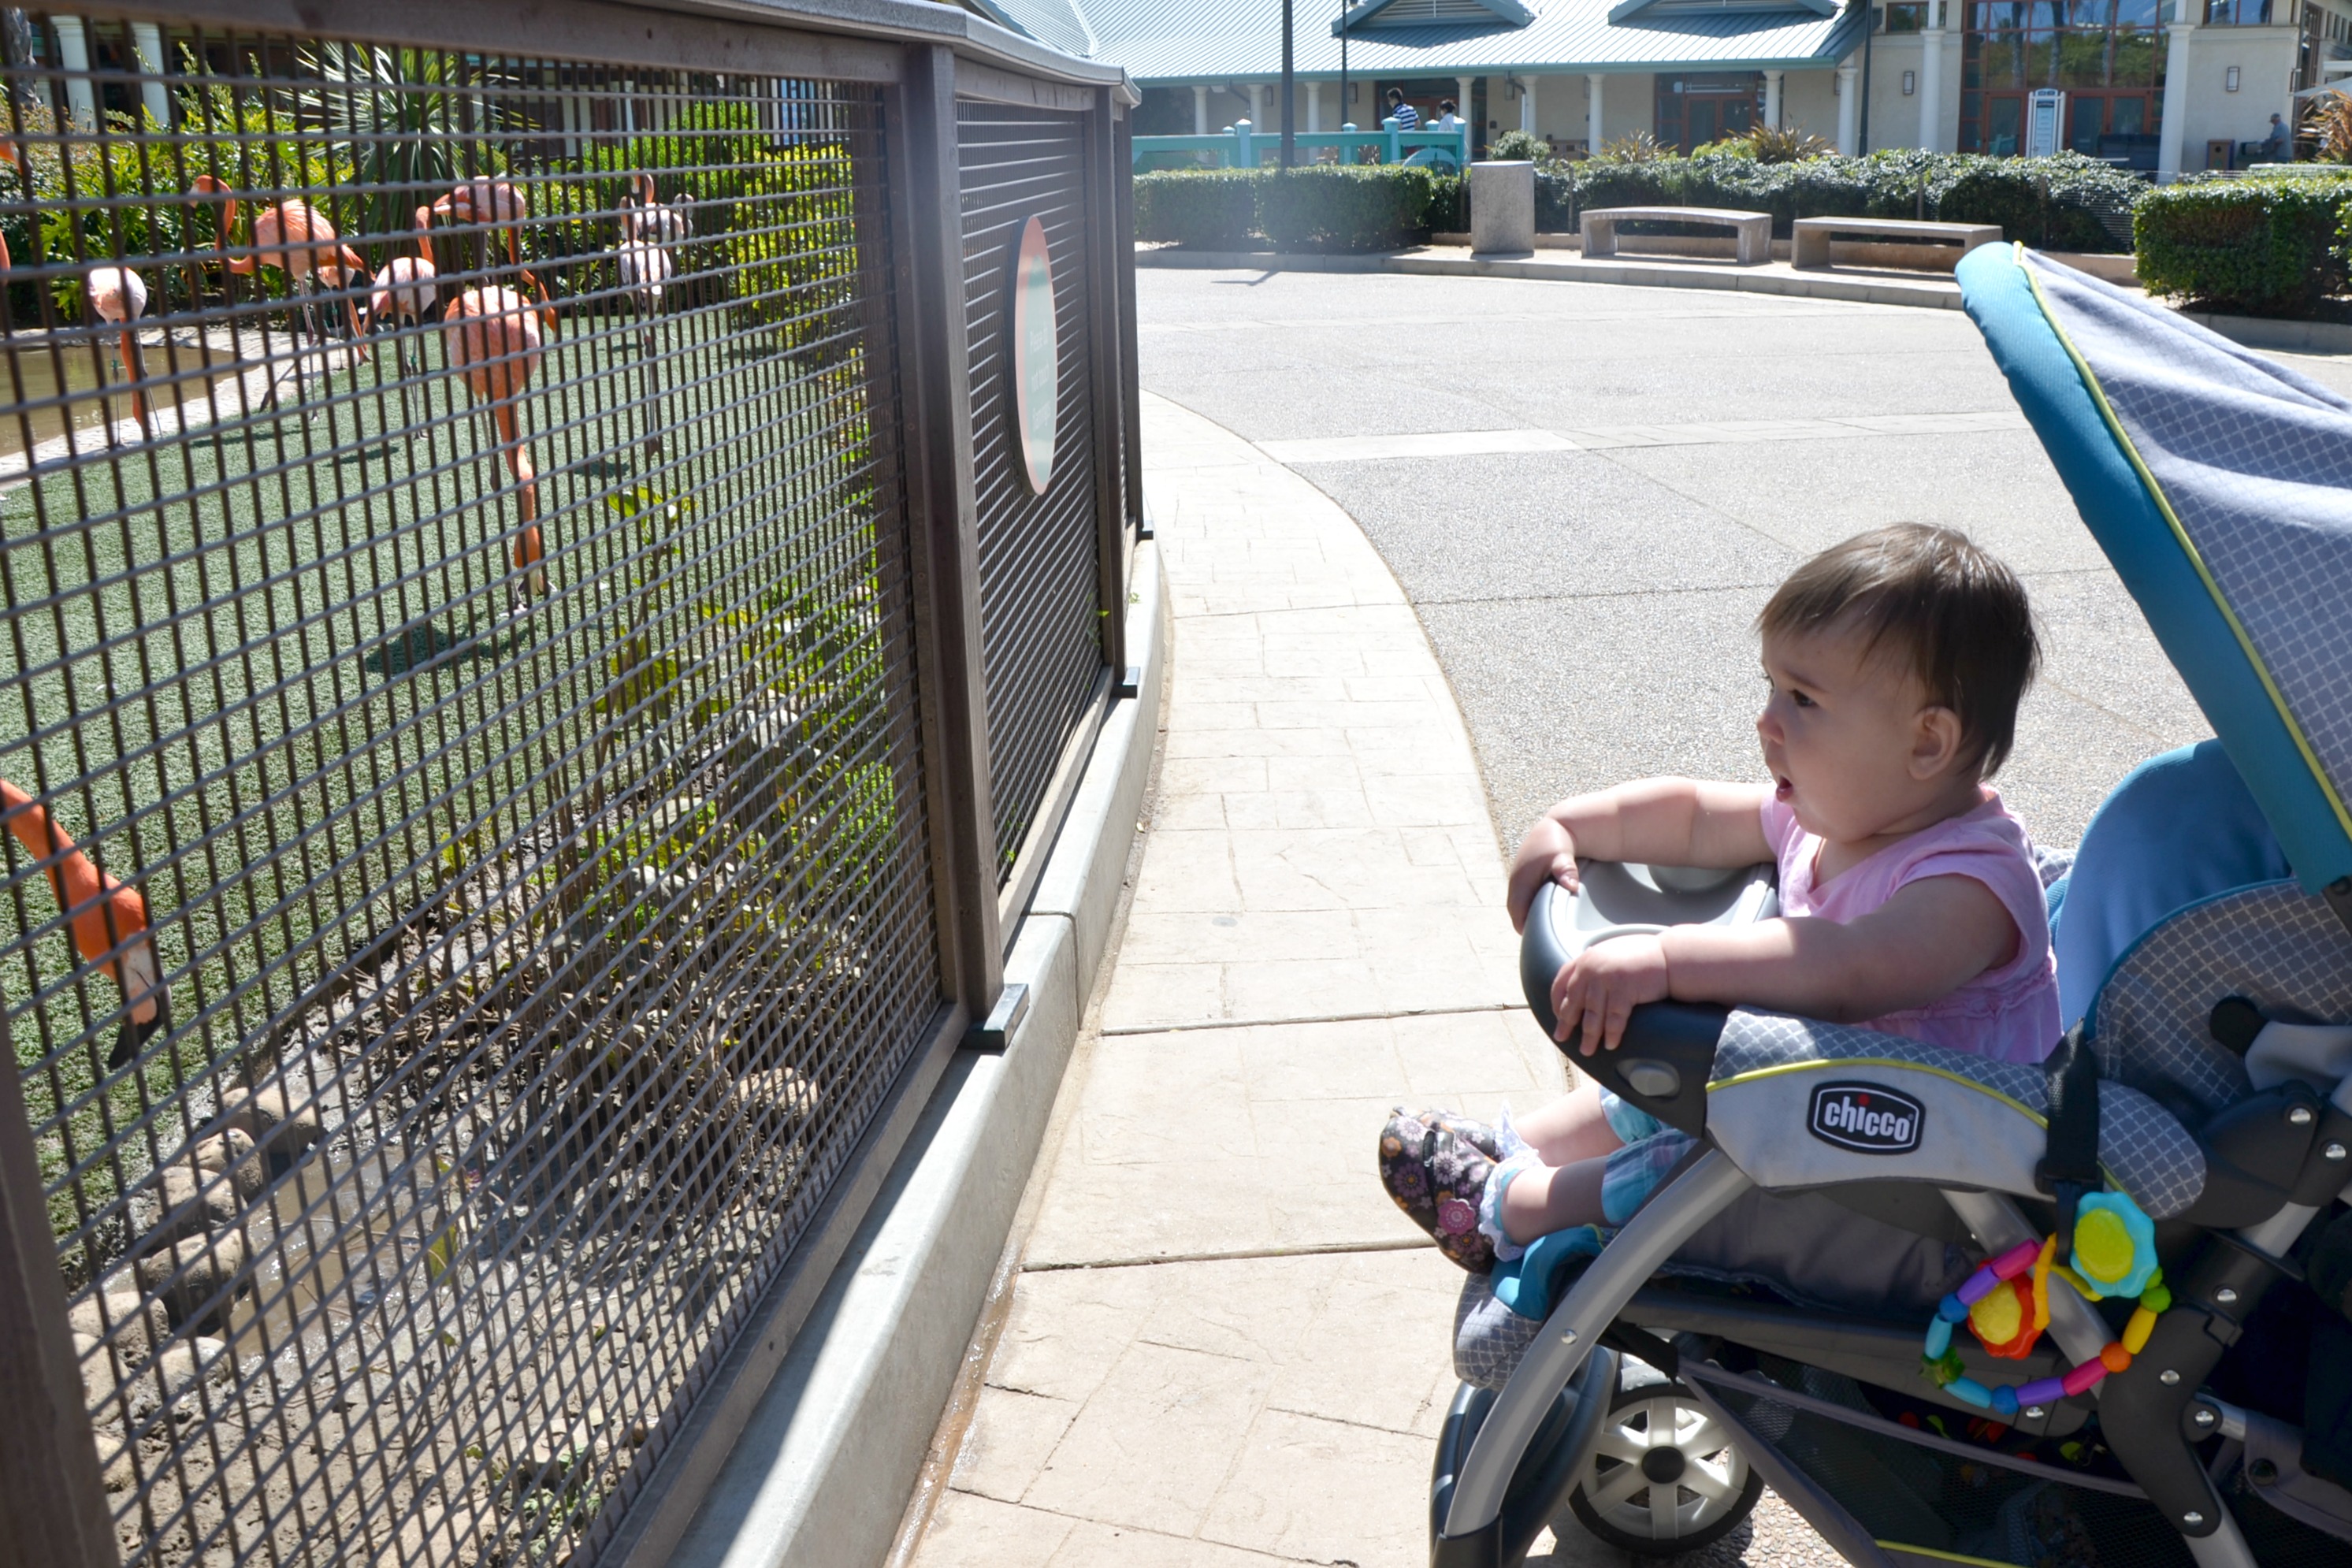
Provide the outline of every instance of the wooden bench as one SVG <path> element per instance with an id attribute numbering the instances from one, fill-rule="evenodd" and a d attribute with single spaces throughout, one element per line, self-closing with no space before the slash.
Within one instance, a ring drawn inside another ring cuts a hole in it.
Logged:
<path id="1" fill-rule="evenodd" d="M 1799 268 L 1831 267 L 1830 245 L 1833 236 L 1890 248 L 1936 246 L 1958 247 L 1950 258 L 1954 263 L 1979 246 L 2000 242 L 2003 231 L 1997 226 L 1895 219 L 1849 217 L 1797 218 L 1792 226 L 1791 265 Z M 1886 258 L 1899 264 L 1913 258 L 1899 256 Z"/>
<path id="2" fill-rule="evenodd" d="M 1723 209 L 1687 207 L 1622 207 L 1589 210 L 1581 214 L 1580 222 L 1582 253 L 1587 259 L 1618 254 L 1618 227 L 1625 222 L 1663 222 L 1719 226 L 1732 229 L 1736 244 L 1736 265 L 1763 265 L 1770 260 L 1771 216 L 1768 214 Z"/>

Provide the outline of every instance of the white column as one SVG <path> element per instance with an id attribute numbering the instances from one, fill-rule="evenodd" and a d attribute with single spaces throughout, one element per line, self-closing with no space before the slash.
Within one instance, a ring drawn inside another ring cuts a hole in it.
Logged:
<path id="1" fill-rule="evenodd" d="M 61 68 L 67 73 L 67 93 L 71 121 L 82 130 L 95 129 L 98 121 L 93 87 L 88 77 L 89 63 L 85 24 L 79 16 L 55 16 L 51 18 L 58 39 Z"/>
<path id="2" fill-rule="evenodd" d="M 1945 31 L 1943 26 L 1942 0 L 1928 0 L 1927 27 L 1922 32 L 1922 54 L 1918 89 L 1919 116 L 1918 146 L 1930 151 L 1941 151 L 1941 102 L 1943 81 L 1942 58 Z"/>
<path id="3" fill-rule="evenodd" d="M 1205 135 L 1209 133 L 1209 123 L 1207 107 L 1208 87 L 1204 85 L 1194 85 L 1192 89 L 1194 96 L 1194 135 Z"/>
<path id="4" fill-rule="evenodd" d="M 1764 118 L 1768 128 L 1778 130 L 1781 123 L 1781 95 L 1783 74 L 1782 70 L 1767 70 L 1762 73 L 1765 86 Z"/>
<path id="5" fill-rule="evenodd" d="M 1838 102 L 1837 145 L 1842 155 L 1853 156 L 1858 153 L 1858 67 L 1842 64 L 1836 70 Z"/>
<path id="6" fill-rule="evenodd" d="M 139 58 L 138 68 L 142 73 L 160 77 L 163 69 L 165 56 L 160 27 L 156 23 L 133 23 L 130 26 L 131 37 Z M 160 126 L 167 128 L 172 124 L 172 100 L 163 83 L 158 79 L 142 82 L 142 101 L 149 116 Z"/>
<path id="7" fill-rule="evenodd" d="M 1264 127 L 1266 123 L 1264 112 L 1264 100 L 1265 89 L 1263 84 L 1252 83 L 1247 89 L 1250 105 L 1250 121 L 1254 129 Z"/>
<path id="8" fill-rule="evenodd" d="M 2193 24 L 2185 21 L 2171 24 L 2165 92 L 2161 114 L 2158 176 L 2159 183 L 2169 183 L 2177 178 L 2181 171 L 2189 86 L 2189 61 Z"/>
<path id="9" fill-rule="evenodd" d="M 1309 80 L 1305 85 L 1307 100 L 1306 109 L 1306 129 L 1310 133 L 1318 133 L 1320 130 L 1320 102 L 1322 85 L 1320 81 Z"/>
<path id="10" fill-rule="evenodd" d="M 1588 73 L 1588 152 L 1599 153 L 1603 142 L 1603 76 L 1600 73 Z"/>
<path id="11" fill-rule="evenodd" d="M 1531 76 L 1524 79 L 1520 103 L 1519 130 L 1533 136 L 1539 133 L 1537 103 L 1537 79 Z"/>
<path id="12" fill-rule="evenodd" d="M 1475 79 L 1468 75 L 1457 78 L 1457 112 L 1465 122 L 1469 122 L 1473 112 L 1474 98 L 1473 91 Z M 1479 139 L 1483 127 L 1473 124 L 1473 140 L 1474 145 Z"/>

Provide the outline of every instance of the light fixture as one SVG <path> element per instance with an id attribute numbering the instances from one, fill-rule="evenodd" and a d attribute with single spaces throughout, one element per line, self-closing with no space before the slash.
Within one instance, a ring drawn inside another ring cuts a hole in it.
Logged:
<path id="1" fill-rule="evenodd" d="M 1916 86 L 1916 71 L 1906 68 L 1902 75 L 1901 91 L 1904 96 L 1914 95 Z"/>
<path id="2" fill-rule="evenodd" d="M 2241 80 L 2241 68 L 2233 65 L 2227 68 L 2225 73 L 2225 91 L 2234 93 L 2240 91 Z"/>

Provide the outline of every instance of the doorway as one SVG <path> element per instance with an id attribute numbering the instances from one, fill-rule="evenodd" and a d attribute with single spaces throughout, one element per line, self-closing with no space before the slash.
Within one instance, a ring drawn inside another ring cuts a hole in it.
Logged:
<path id="1" fill-rule="evenodd" d="M 1663 148 L 1685 154 L 1727 137 L 1741 137 L 1760 121 L 1763 92 L 1760 72 L 1728 72 L 1725 73 L 1660 75 L 1655 79 L 1655 137 Z"/>

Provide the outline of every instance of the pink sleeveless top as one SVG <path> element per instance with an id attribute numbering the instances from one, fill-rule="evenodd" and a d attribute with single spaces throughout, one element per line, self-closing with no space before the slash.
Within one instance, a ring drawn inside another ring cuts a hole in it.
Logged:
<path id="1" fill-rule="evenodd" d="M 2021 939 L 2016 955 L 1927 1005 L 1871 1019 L 1866 1026 L 1997 1060 L 2036 1064 L 2050 1055 L 2060 1037 L 2060 1008 L 2045 897 L 2024 828 L 1989 788 L 1983 805 L 1882 848 L 1818 889 L 1812 876 L 1823 840 L 1800 828 L 1788 805 L 1768 798 L 1760 812 L 1763 833 L 1778 858 L 1780 913 L 1848 922 L 1882 907 L 1902 886 L 1927 878 L 1951 875 L 1972 877 L 1991 889 L 2015 921 Z"/>

